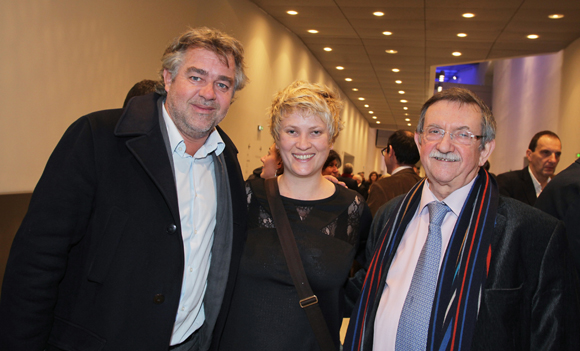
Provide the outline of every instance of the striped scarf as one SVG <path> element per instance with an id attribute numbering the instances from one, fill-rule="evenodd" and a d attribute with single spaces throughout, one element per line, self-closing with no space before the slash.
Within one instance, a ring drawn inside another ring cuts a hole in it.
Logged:
<path id="1" fill-rule="evenodd" d="M 499 196 L 497 184 L 487 171 L 481 168 L 458 218 L 441 266 L 431 314 L 426 351 L 465 351 L 470 349 L 480 304 L 480 300 L 489 268 L 491 253 L 491 243 Z M 409 191 L 391 214 L 376 244 L 375 251 L 369 266 L 361 294 L 351 318 L 343 350 L 371 351 L 372 347 L 375 315 L 385 283 L 387 273 L 401 239 L 419 204 L 425 180 L 418 183 Z"/>

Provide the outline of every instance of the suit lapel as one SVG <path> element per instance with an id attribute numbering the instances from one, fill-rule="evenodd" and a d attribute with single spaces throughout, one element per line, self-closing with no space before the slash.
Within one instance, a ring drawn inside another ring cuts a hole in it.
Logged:
<path id="1" fill-rule="evenodd" d="M 529 167 L 526 167 L 523 173 L 524 189 L 524 190 L 528 203 L 533 206 L 537 198 L 535 189 L 532 178 L 531 177 L 529 171 Z"/>

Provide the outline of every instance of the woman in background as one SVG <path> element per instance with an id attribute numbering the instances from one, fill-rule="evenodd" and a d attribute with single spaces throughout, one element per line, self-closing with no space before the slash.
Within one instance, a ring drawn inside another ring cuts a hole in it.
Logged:
<path id="1" fill-rule="evenodd" d="M 298 80 L 276 95 L 270 110 L 270 128 L 284 165 L 284 173 L 276 179 L 283 204 L 290 223 L 308 280 L 316 296 L 335 345 L 339 348 L 339 332 L 345 307 L 344 288 L 361 236 L 366 236 L 371 221 L 370 212 L 361 195 L 326 180 L 322 174 L 322 169 L 341 127 L 340 114 L 342 104 L 335 92 L 324 86 Z M 313 351 L 319 349 L 314 333 L 305 312 L 299 305 L 299 298 L 292 280 L 272 218 L 266 195 L 264 179 L 256 179 L 246 183 L 248 203 L 248 238 L 239 271 L 228 317 L 218 347 L 222 350 L 289 350 Z"/>
<path id="2" fill-rule="evenodd" d="M 284 169 L 283 164 L 279 150 L 276 147 L 276 143 L 273 143 L 268 150 L 268 153 L 260 159 L 263 164 L 262 171 L 260 177 L 264 179 L 273 178 L 283 173 Z"/>

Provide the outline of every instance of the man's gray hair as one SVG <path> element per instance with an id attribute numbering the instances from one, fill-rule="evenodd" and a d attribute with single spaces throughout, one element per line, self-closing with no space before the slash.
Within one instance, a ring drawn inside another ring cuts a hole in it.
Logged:
<path id="1" fill-rule="evenodd" d="M 236 39 L 218 30 L 204 27 L 191 29 L 174 39 L 166 49 L 161 59 L 162 63 L 162 67 L 159 73 L 161 79 L 156 88 L 156 92 L 162 95 L 166 95 L 167 93 L 164 86 L 163 71 L 167 70 L 170 74 L 173 81 L 182 64 L 186 51 L 193 48 L 202 48 L 214 52 L 221 60 L 226 65 L 228 65 L 228 56 L 232 54 L 235 64 L 235 73 L 234 92 L 243 89 L 249 80 L 245 74 L 244 52 L 243 45 Z"/>

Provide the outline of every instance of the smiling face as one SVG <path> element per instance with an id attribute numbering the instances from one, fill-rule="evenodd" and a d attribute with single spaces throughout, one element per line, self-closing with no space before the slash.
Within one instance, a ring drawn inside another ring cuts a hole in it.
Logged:
<path id="1" fill-rule="evenodd" d="M 276 149 L 276 145 L 274 142 L 268 150 L 267 154 L 260 159 L 263 164 L 262 171 L 260 177 L 264 179 L 272 178 L 276 177 L 277 172 L 281 165 L 281 161 L 278 157 L 278 154 Z"/>
<path id="2" fill-rule="evenodd" d="M 338 162 L 337 160 L 333 160 L 327 167 L 322 170 L 322 175 L 330 175 L 336 177 L 340 176 L 339 175 L 339 173 L 338 166 L 339 168 Z"/>
<path id="3" fill-rule="evenodd" d="M 529 148 L 526 153 L 529 162 L 529 166 L 537 180 L 541 182 L 547 181 L 547 179 L 553 175 L 560 159 L 561 153 L 561 143 L 559 139 L 549 135 L 543 135 L 538 139 L 536 148 L 532 152 Z"/>
<path id="4" fill-rule="evenodd" d="M 462 104 L 442 100 L 435 103 L 428 108 L 425 115 L 424 130 L 434 127 L 443 129 L 446 133 L 440 141 L 427 141 L 422 134 L 415 133 L 415 140 L 421 156 L 421 162 L 424 167 L 433 194 L 440 200 L 445 199 L 448 195 L 472 181 L 478 175 L 479 167 L 483 165 L 495 147 L 495 140 L 488 142 L 483 149 L 480 149 L 481 142 L 475 139 L 471 145 L 459 144 L 450 139 L 449 132 L 460 130 L 468 131 L 476 135 L 482 135 L 482 116 L 478 106 L 471 104 Z"/>
<path id="5" fill-rule="evenodd" d="M 295 110 L 284 116 L 280 124 L 278 145 L 284 166 L 284 177 L 297 177 L 302 178 L 315 176 L 320 177 L 323 166 L 328 156 L 331 146 L 329 139 L 328 128 L 326 124 L 316 115 L 305 115 L 299 110 Z"/>
<path id="6" fill-rule="evenodd" d="M 165 106 L 169 114 L 185 141 L 206 138 L 216 125 L 224 119 L 230 106 L 234 91 L 235 62 L 232 56 L 228 54 L 228 63 L 223 62 L 221 58 L 213 52 L 202 48 L 191 48 L 184 53 L 182 64 L 174 78 L 166 69 L 163 74 L 167 95 Z"/>

